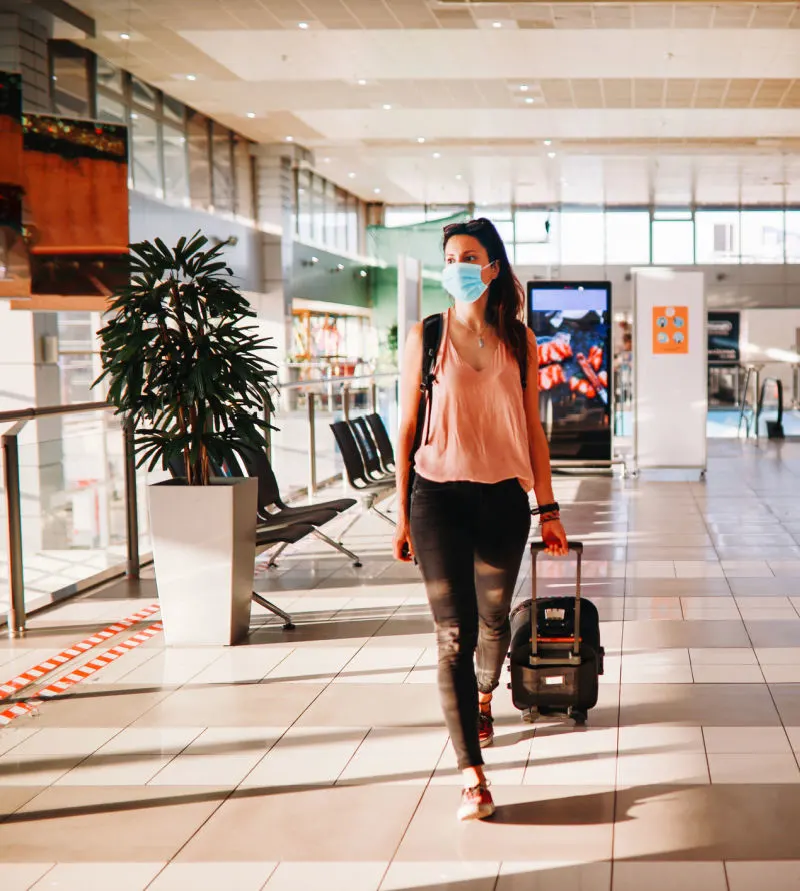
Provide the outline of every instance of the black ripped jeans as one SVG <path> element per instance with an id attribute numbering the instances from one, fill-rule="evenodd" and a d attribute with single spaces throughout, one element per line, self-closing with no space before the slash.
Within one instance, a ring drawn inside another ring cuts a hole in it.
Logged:
<path id="1" fill-rule="evenodd" d="M 435 483 L 416 476 L 412 497 L 410 527 L 413 548 L 423 576 L 436 628 L 438 651 L 438 682 L 445 719 L 461 769 L 484 764 L 478 737 L 478 691 L 490 693 L 497 687 L 510 640 L 509 610 L 532 520 L 527 496 L 515 478 L 494 484 L 463 482 Z"/>

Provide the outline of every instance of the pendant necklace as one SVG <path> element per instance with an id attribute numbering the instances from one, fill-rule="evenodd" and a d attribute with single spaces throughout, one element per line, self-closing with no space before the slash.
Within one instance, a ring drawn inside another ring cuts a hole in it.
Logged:
<path id="1" fill-rule="evenodd" d="M 481 328 L 479 332 L 476 332 L 460 319 L 457 314 L 453 313 L 455 318 L 466 330 L 473 334 L 476 334 L 478 341 L 478 347 L 482 350 L 485 346 L 484 333 L 488 325 L 486 324 Z"/>

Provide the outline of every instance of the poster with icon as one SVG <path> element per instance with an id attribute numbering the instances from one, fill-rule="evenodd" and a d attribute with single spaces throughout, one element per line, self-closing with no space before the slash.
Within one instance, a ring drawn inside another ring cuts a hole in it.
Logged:
<path id="1" fill-rule="evenodd" d="M 653 306 L 653 351 L 654 355 L 673 354 L 689 354 L 689 335 L 688 326 L 689 308 L 685 306 Z"/>

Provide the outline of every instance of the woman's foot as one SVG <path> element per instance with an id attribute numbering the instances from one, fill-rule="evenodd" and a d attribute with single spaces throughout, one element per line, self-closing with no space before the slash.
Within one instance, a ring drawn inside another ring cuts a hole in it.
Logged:
<path id="1" fill-rule="evenodd" d="M 487 700 L 483 698 L 484 693 L 479 700 L 478 728 L 479 742 L 482 749 L 491 745 L 494 739 L 493 722 L 493 718 L 491 712 L 491 694 Z"/>
<path id="2" fill-rule="evenodd" d="M 457 812 L 457 816 L 460 821 L 466 821 L 491 817 L 495 811 L 495 806 L 490 792 L 485 783 L 462 790 L 461 803 Z"/>

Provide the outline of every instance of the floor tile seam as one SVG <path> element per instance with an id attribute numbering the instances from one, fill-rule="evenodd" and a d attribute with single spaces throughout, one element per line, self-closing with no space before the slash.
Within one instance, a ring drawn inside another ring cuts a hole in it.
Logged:
<path id="1" fill-rule="evenodd" d="M 388 862 L 385 870 L 378 885 L 378 889 L 380 889 L 387 876 L 389 871 L 397 856 L 414 820 L 422 805 L 422 803 L 431 787 L 432 781 L 444 755 L 447 747 L 450 743 L 450 738 L 448 734 L 445 740 L 438 760 L 422 789 L 412 813 Z M 499 865 L 498 867 L 498 878 L 495 882 L 495 888 L 499 877 Z"/>
<path id="2" fill-rule="evenodd" d="M 731 891 L 730 876 L 728 870 L 728 861 L 724 859 L 722 862 L 723 872 L 724 877 L 726 885 L 726 891 Z"/>
<path id="3" fill-rule="evenodd" d="M 776 701 L 775 696 L 770 685 L 767 681 L 760 662 L 756 656 L 757 664 L 770 698 L 783 731 L 799 769 L 800 769 L 800 755 L 795 751 L 781 712 Z M 745 633 L 749 642 L 750 648 L 756 654 L 756 648 L 744 618 L 741 613 L 741 608 L 731 588 L 731 593 Z M 711 771 L 708 751 L 705 742 L 705 735 L 703 732 L 704 745 L 709 781 L 711 784 Z M 704 515 L 704 521 L 707 527 L 708 533 L 708 524 Z M 729 589 L 731 584 L 727 581 Z M 714 544 L 715 550 L 719 551 Z"/>
<path id="4" fill-rule="evenodd" d="M 179 750 L 171 753 L 155 753 L 156 757 L 160 754 L 163 756 L 169 755 L 169 760 L 158 769 L 146 782 L 142 784 L 145 787 L 150 787 L 153 781 L 166 769 L 170 766 L 181 756 L 187 754 L 187 751 L 210 727 L 204 727 Z M 134 753 L 142 756 L 142 759 L 153 757 L 153 753 Z M 121 733 L 128 728 L 124 728 L 119 732 Z M 112 739 L 116 738 L 120 734 L 116 734 Z"/>
<path id="5" fill-rule="evenodd" d="M 617 686 L 617 721 L 615 771 L 612 816 L 610 858 L 610 874 L 609 889 L 613 889 L 614 884 L 616 833 L 619 799 L 620 737 L 622 678 L 622 659 L 620 658 L 620 667 L 619 682 Z M 628 600 L 628 563 L 626 558 L 624 574 L 623 599 L 623 614 L 620 638 L 620 656 L 625 653 L 625 633 L 626 627 L 625 610 Z M 628 513 L 625 539 L 627 547 L 631 533 L 631 519 Z"/>
<path id="6" fill-rule="evenodd" d="M 235 786 L 231 794 L 240 789 L 251 775 L 286 736 L 292 728 L 296 727 L 303 716 L 329 688 L 333 682 L 332 678 L 312 699 L 291 724 L 288 725 L 280 736 L 276 738 L 259 759 L 239 782 Z M 342 672 L 340 671 L 336 677 Z"/>

